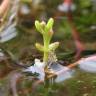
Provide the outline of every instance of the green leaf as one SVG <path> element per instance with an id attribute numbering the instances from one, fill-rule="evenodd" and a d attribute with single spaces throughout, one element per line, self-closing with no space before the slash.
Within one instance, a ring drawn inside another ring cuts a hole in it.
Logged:
<path id="1" fill-rule="evenodd" d="M 46 30 L 48 31 L 52 29 L 54 23 L 54 19 L 52 18 L 51 17 L 48 21 L 47 25 L 46 26 Z"/>
<path id="2" fill-rule="evenodd" d="M 37 30 L 38 31 L 43 34 L 43 30 L 41 24 L 40 25 L 39 21 L 36 20 L 35 22 L 35 26 Z"/>
<path id="3" fill-rule="evenodd" d="M 35 44 L 35 45 L 38 50 L 42 52 L 44 52 L 44 48 L 43 45 L 42 45 L 38 43 Z"/>

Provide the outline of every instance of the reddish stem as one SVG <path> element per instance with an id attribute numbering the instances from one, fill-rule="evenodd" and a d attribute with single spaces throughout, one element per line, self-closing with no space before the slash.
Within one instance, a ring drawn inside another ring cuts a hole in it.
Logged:
<path id="1" fill-rule="evenodd" d="M 77 53 L 76 52 L 75 58 L 78 59 L 79 58 L 81 53 L 84 49 L 84 46 L 80 39 L 78 32 L 76 28 L 73 24 L 73 18 L 71 17 L 73 17 L 71 13 L 72 12 L 68 12 L 67 16 L 68 20 L 69 23 L 72 29 L 72 35 L 74 39 Z"/>

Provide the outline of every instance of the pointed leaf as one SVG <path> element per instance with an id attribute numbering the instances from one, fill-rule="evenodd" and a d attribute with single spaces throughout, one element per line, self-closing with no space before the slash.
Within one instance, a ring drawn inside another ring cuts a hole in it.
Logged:
<path id="1" fill-rule="evenodd" d="M 39 31 L 41 33 L 43 33 L 43 31 L 40 23 L 38 23 L 40 22 L 36 20 L 35 22 L 35 26 L 38 32 Z"/>
<path id="2" fill-rule="evenodd" d="M 46 26 L 46 30 L 49 31 L 51 29 L 52 29 L 54 23 L 54 19 L 52 18 L 50 18 Z"/>
<path id="3" fill-rule="evenodd" d="M 44 49 L 43 45 L 42 45 L 38 43 L 35 44 L 35 45 L 38 50 L 42 52 L 44 51 Z"/>

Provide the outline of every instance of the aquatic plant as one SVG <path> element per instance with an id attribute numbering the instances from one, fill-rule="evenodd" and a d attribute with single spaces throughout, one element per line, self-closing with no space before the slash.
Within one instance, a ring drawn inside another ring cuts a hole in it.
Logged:
<path id="1" fill-rule="evenodd" d="M 53 33 L 53 29 L 52 29 L 54 22 L 53 18 L 50 18 L 48 21 L 47 25 L 44 21 L 40 22 L 37 20 L 36 19 L 35 24 L 37 31 L 41 33 L 43 37 L 43 41 L 44 45 L 39 44 L 41 43 L 36 43 L 35 45 L 38 50 L 42 52 L 44 52 L 43 61 L 46 67 L 47 67 L 48 60 L 48 56 L 51 51 L 55 51 L 55 49 L 59 46 L 59 42 L 55 42 L 50 44 L 51 38 L 52 40 Z"/>
<path id="2" fill-rule="evenodd" d="M 51 53 L 53 52 L 54 53 L 55 49 L 59 46 L 59 42 L 55 42 L 50 44 L 51 38 L 52 40 L 53 33 L 53 29 L 52 29 L 54 22 L 53 18 L 50 18 L 47 23 L 47 25 L 44 21 L 40 22 L 37 20 L 35 22 L 36 30 L 37 28 L 38 32 L 40 32 L 43 37 L 43 41 L 44 45 L 39 44 L 41 43 L 36 43 L 35 45 L 38 50 L 44 53 L 43 60 L 43 61 L 44 75 L 45 73 L 44 78 L 45 87 L 46 85 L 48 87 L 50 84 L 50 80 L 48 78 L 49 75 L 52 74 L 52 73 L 49 67 L 50 65 L 50 61 L 53 62 L 55 61 L 51 61 L 50 58 L 49 59 Z M 54 56 L 54 55 L 53 53 L 53 55 L 52 60 Z M 36 66 L 39 66 L 39 62 L 38 65 Z"/>

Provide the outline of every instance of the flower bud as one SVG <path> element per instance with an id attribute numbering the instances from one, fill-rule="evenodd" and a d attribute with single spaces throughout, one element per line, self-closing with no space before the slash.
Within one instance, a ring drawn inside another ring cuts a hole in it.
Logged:
<path id="1" fill-rule="evenodd" d="M 43 30 L 45 29 L 46 24 L 43 20 L 40 24 Z"/>

